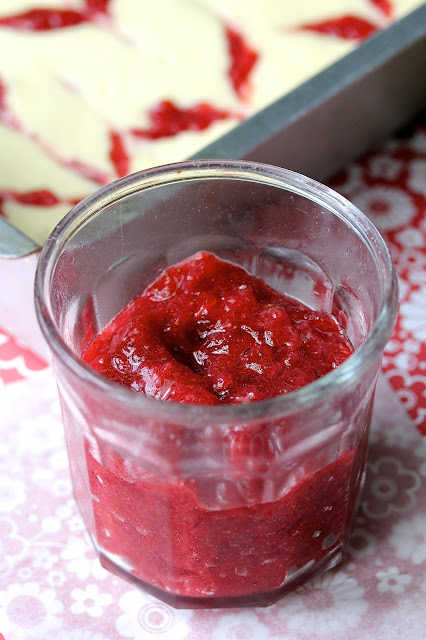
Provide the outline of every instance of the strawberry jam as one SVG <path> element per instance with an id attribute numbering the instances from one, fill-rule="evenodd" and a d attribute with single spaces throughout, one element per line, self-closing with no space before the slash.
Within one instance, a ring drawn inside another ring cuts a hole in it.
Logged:
<path id="1" fill-rule="evenodd" d="M 84 360 L 105 376 L 134 390 L 159 399 L 194 404 L 244 403 L 270 398 L 293 390 L 312 382 L 341 364 L 353 352 L 350 344 L 333 316 L 315 311 L 277 292 L 236 265 L 220 260 L 212 254 L 201 252 L 190 259 L 168 269 L 137 298 L 124 309 L 93 342 L 84 355 Z"/>
<path id="2" fill-rule="evenodd" d="M 297 430 L 284 419 L 261 419 L 251 423 L 225 424 L 218 429 L 166 424 L 151 418 L 139 428 L 150 435 L 147 447 L 158 437 L 163 442 L 158 453 L 164 464 L 145 456 L 143 444 L 134 458 L 99 440 L 94 444 L 88 436 L 85 447 L 96 538 L 103 564 L 122 575 L 132 575 L 135 581 L 165 600 L 179 606 L 221 606 L 241 604 L 268 604 L 295 584 L 307 567 L 316 570 L 332 565 L 339 555 L 354 509 L 365 457 L 365 442 L 357 448 L 349 439 L 343 448 L 338 440 L 317 439 L 315 448 L 300 449 Z M 276 291 L 241 268 L 202 251 L 188 259 L 165 270 L 145 291 L 126 306 L 92 341 L 82 359 L 102 375 L 138 393 L 168 402 L 201 405 L 214 412 L 216 405 L 244 404 L 283 395 L 310 383 L 339 366 L 354 350 L 333 315 L 315 311 Z"/>

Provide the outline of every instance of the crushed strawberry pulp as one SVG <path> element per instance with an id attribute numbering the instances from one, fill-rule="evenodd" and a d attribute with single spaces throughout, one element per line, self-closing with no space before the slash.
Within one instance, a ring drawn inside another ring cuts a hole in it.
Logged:
<path id="1" fill-rule="evenodd" d="M 200 252 L 189 259 L 167 269 L 138 297 L 131 302 L 95 339 L 84 354 L 84 361 L 105 376 L 134 390 L 162 400 L 205 405 L 245 403 L 270 398 L 299 388 L 317 379 L 340 365 L 352 352 L 352 348 L 335 318 L 330 314 L 316 311 L 274 290 L 242 268 L 206 252 Z"/>
<path id="2" fill-rule="evenodd" d="M 115 566 L 173 604 L 187 598 L 194 601 L 243 602 L 246 597 L 257 604 L 268 604 L 294 574 L 316 566 L 342 546 L 353 509 L 353 479 L 365 456 L 352 446 L 336 454 L 336 443 L 314 459 L 301 459 L 296 468 L 287 471 L 276 462 L 282 453 L 272 443 L 275 434 L 286 429 L 286 423 L 258 423 L 254 426 L 237 426 L 224 434 L 220 465 L 214 471 L 184 472 L 181 432 L 165 439 L 162 454 L 167 458 L 170 473 L 156 472 L 151 464 L 128 459 L 105 443 L 87 441 L 85 448 L 97 543 L 107 567 Z M 338 322 L 331 314 L 315 311 L 276 291 L 240 267 L 202 251 L 188 259 L 165 270 L 145 291 L 126 306 L 94 339 L 85 352 L 83 360 L 100 373 L 138 393 L 166 401 L 204 405 L 239 404 L 270 398 L 300 388 L 339 366 L 354 351 Z"/>

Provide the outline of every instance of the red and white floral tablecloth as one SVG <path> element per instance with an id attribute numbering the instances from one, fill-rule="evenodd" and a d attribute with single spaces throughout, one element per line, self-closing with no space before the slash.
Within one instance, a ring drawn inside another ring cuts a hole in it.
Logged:
<path id="1" fill-rule="evenodd" d="M 23 344 L 31 334 L 24 322 L 13 322 L 1 308 L 0 327 L 0 636 L 7 640 L 225 640 L 301 640 L 323 638 L 330 640 L 400 639 L 402 633 L 411 640 L 424 640 L 426 633 L 426 437 L 426 375 L 426 125 L 420 122 L 350 167 L 331 184 L 370 216 L 384 235 L 393 255 L 400 280 L 401 302 L 397 327 L 385 353 L 382 376 L 379 382 L 372 428 L 367 480 L 362 503 L 342 565 L 324 574 L 270 608 L 246 610 L 176 611 L 105 571 L 99 564 L 73 498 L 55 384 L 47 361 Z M 2 265 L 2 287 L 22 291 L 18 274 Z M 25 295 L 17 295 L 20 319 L 32 319 L 30 287 Z"/>

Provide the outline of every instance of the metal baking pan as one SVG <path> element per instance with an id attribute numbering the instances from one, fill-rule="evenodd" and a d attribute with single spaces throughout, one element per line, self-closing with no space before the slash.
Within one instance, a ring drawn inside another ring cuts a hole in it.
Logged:
<path id="1" fill-rule="evenodd" d="M 356 157 L 382 142 L 393 132 L 426 107 L 426 3 L 415 11 L 369 39 L 343 58 L 197 153 L 191 158 L 241 158 L 272 164 L 294 170 L 321 181 L 326 180 Z"/>
<path id="2" fill-rule="evenodd" d="M 324 181 L 359 155 L 382 142 L 393 131 L 408 121 L 426 106 L 426 2 L 420 8 L 372 37 L 346 56 L 238 126 L 190 158 L 233 158 L 248 159 L 285 167 Z M 21 257 L 39 249 L 36 245 L 0 218 L 0 257 Z"/>

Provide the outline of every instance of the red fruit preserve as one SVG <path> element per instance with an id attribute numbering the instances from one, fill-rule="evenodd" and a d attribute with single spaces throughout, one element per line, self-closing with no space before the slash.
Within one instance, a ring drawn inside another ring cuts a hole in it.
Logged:
<path id="1" fill-rule="evenodd" d="M 132 459 L 117 446 L 87 438 L 85 448 L 97 544 L 104 565 L 129 576 L 153 593 L 178 606 L 268 604 L 288 589 L 312 566 L 312 573 L 336 563 L 353 513 L 365 456 L 365 438 L 343 438 L 327 431 L 328 424 L 321 424 L 305 445 L 306 427 L 301 409 L 298 420 L 265 417 L 260 411 L 255 419 L 224 420 L 222 424 L 191 424 L 148 418 L 146 424 L 133 425 L 135 439 L 140 428 L 142 437 Z M 134 299 L 95 337 L 83 355 L 84 361 L 101 374 L 137 393 L 168 402 L 195 405 L 191 411 L 267 400 L 309 384 L 339 366 L 354 350 L 335 316 L 314 310 L 276 291 L 240 267 L 203 251 L 165 270 L 143 293 Z M 160 462 L 144 453 L 158 438 Z"/>
<path id="2" fill-rule="evenodd" d="M 96 338 L 84 354 L 84 360 L 100 373 L 134 390 L 159 399 L 194 404 L 244 403 L 267 399 L 298 388 L 312 382 L 341 364 L 353 351 L 350 344 L 333 316 L 315 311 L 279 293 L 234 264 L 221 260 L 212 254 L 201 252 L 185 261 L 169 268 L 138 297 L 131 302 Z"/>

